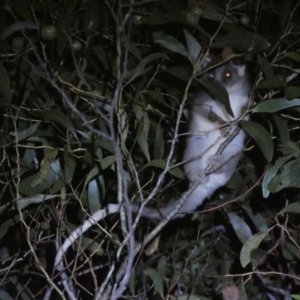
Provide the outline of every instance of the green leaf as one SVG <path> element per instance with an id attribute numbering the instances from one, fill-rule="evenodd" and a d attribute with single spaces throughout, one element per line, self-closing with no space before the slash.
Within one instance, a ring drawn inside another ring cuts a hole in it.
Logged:
<path id="1" fill-rule="evenodd" d="M 76 161 L 74 157 L 68 152 L 68 149 L 67 144 L 64 148 L 64 165 L 65 183 L 68 184 L 72 182 L 70 181 L 72 181 L 76 166 Z"/>
<path id="2" fill-rule="evenodd" d="M 51 195 L 41 194 L 40 194 L 32 196 L 23 198 L 18 201 L 17 200 L 17 205 L 18 209 L 22 210 L 23 209 L 29 205 L 32 204 L 40 203 L 53 198 L 57 197 L 57 195 Z"/>
<path id="3" fill-rule="evenodd" d="M 85 168 L 90 165 L 92 165 L 93 157 L 92 159 L 91 150 L 89 149 L 87 149 L 84 154 L 83 156 L 82 163 L 82 167 Z"/>
<path id="4" fill-rule="evenodd" d="M 56 21 L 57 33 L 57 51 L 59 56 L 62 56 L 62 54 L 65 48 L 69 41 L 68 39 L 68 35 L 70 26 L 74 26 L 74 11 L 76 7 L 77 3 L 77 1 L 71 0 L 65 0 L 64 3 L 63 9 L 60 11 L 58 20 Z"/>
<path id="5" fill-rule="evenodd" d="M 205 89 L 208 94 L 214 99 L 218 101 L 224 105 L 227 112 L 230 116 L 234 117 L 230 104 L 228 93 L 226 89 L 220 84 L 216 82 L 208 80 L 204 80 L 202 78 L 199 82 Z"/>
<path id="6" fill-rule="evenodd" d="M 300 183 L 300 158 L 299 158 L 289 162 L 284 165 L 282 173 L 272 178 L 268 185 L 268 189 L 269 191 L 274 193 L 279 191 L 287 187 L 299 187 Z"/>
<path id="7" fill-rule="evenodd" d="M 239 299 L 237 300 L 248 300 L 247 294 L 246 293 L 244 284 L 241 282 L 240 281 L 238 285 L 239 293 Z"/>
<path id="8" fill-rule="evenodd" d="M 16 276 L 13 276 L 9 277 L 9 279 L 10 282 L 14 287 L 18 293 L 19 297 L 17 298 L 24 300 L 31 300 L 31 293 L 26 289 L 24 285 L 19 279 L 20 278 Z"/>
<path id="9" fill-rule="evenodd" d="M 292 297 L 292 298 L 296 300 L 300 300 L 300 295 L 296 295 L 294 294 L 290 296 Z"/>
<path id="10" fill-rule="evenodd" d="M 191 35 L 188 31 L 184 29 L 184 31 L 187 47 L 189 55 L 189 57 L 192 63 L 195 64 L 200 53 L 202 48 L 200 44 L 198 42 L 196 38 Z"/>
<path id="11" fill-rule="evenodd" d="M 287 99 L 294 99 L 300 96 L 300 87 L 294 86 L 288 86 L 290 87 L 286 87 L 284 90 L 285 95 Z"/>
<path id="12" fill-rule="evenodd" d="M 35 116 L 41 118 L 43 118 L 49 121 L 51 121 L 60 125 L 64 127 L 70 131 L 77 140 L 77 134 L 74 126 L 72 122 L 69 118 L 69 117 L 64 114 L 60 111 L 52 110 L 47 110 L 45 111 L 31 111 L 30 113 Z"/>
<path id="13" fill-rule="evenodd" d="M 89 141 L 91 141 L 92 138 L 91 135 L 90 135 L 87 133 L 80 130 L 76 131 L 85 139 Z"/>
<path id="14" fill-rule="evenodd" d="M 281 110 L 284 109 L 296 106 L 300 106 L 300 99 L 295 99 L 290 101 L 284 98 L 280 98 L 278 99 L 273 99 L 265 101 L 257 105 L 253 110 L 254 113 L 261 112 L 266 112 L 273 113 Z"/>
<path id="15" fill-rule="evenodd" d="M 150 16 L 135 15 L 133 20 L 135 24 L 143 24 L 143 23 L 155 25 L 164 24 L 168 23 L 175 22 L 181 23 L 188 24 L 185 19 L 183 14 L 170 14 L 166 13 L 168 14 L 153 14 Z"/>
<path id="16" fill-rule="evenodd" d="M 120 108 L 118 113 L 119 113 L 120 122 L 121 138 L 121 145 L 125 145 L 128 134 L 129 127 L 128 124 L 128 115 L 124 108 Z"/>
<path id="17" fill-rule="evenodd" d="M 289 160 L 293 157 L 293 155 L 289 155 L 289 156 L 279 158 L 275 163 L 274 166 L 270 167 L 267 171 L 263 179 L 262 184 L 263 197 L 266 198 L 269 196 L 270 192 L 268 189 L 268 186 L 273 177 L 275 177 L 279 169 Z"/>
<path id="18" fill-rule="evenodd" d="M 0 206 L 0 215 L 9 208 L 11 204 L 9 202 Z"/>
<path id="19" fill-rule="evenodd" d="M 91 48 L 94 50 L 92 51 L 94 51 L 98 58 L 107 69 L 111 68 L 110 67 L 109 60 L 109 55 L 105 49 L 104 47 L 100 46 L 95 46 Z"/>
<path id="20" fill-rule="evenodd" d="M 95 145 L 99 146 L 99 147 L 104 149 L 110 152 L 111 153 L 115 153 L 112 142 L 110 140 L 103 138 L 97 138 L 99 139 L 95 140 Z M 128 129 L 125 128 L 125 132 L 127 135 Z"/>
<path id="21" fill-rule="evenodd" d="M 253 249 L 257 249 L 261 242 L 266 236 L 273 228 L 272 226 L 272 228 L 265 230 L 267 231 L 257 233 L 248 239 L 244 244 L 241 250 L 240 259 L 241 265 L 244 267 L 246 267 L 249 262 L 250 262 L 251 258 L 250 256 Z"/>
<path id="22" fill-rule="evenodd" d="M 109 167 L 113 164 L 114 164 L 116 160 L 116 156 L 114 155 L 110 155 L 112 156 L 108 156 L 99 160 L 101 167 L 102 170 L 104 170 Z"/>
<path id="23" fill-rule="evenodd" d="M 26 162 L 30 167 L 30 165 L 33 161 L 36 156 L 36 152 L 34 148 L 34 144 L 32 143 L 27 143 L 26 145 L 28 148 L 27 147 L 24 153 L 23 158 L 24 162 Z"/>
<path id="24" fill-rule="evenodd" d="M 211 20 L 216 21 L 222 21 L 224 18 L 224 14 L 220 9 L 220 11 L 217 9 L 210 6 L 204 9 L 203 10 L 203 14 L 202 12 L 201 17 Z M 225 23 L 238 23 L 238 19 L 232 15 L 228 18 L 225 19 Z"/>
<path id="25" fill-rule="evenodd" d="M 273 75 L 273 69 L 271 63 L 267 60 L 269 59 L 259 56 L 258 57 L 258 62 L 266 78 L 267 77 L 272 77 Z"/>
<path id="26" fill-rule="evenodd" d="M 167 55 L 166 55 L 162 53 L 155 53 L 151 54 L 145 58 L 141 60 L 141 61 L 136 67 L 133 71 L 130 77 L 126 83 L 126 86 L 136 78 L 144 74 L 149 70 L 144 68 L 146 67 L 145 66 L 152 61 L 157 59 L 159 58 L 163 58 L 168 59 Z"/>
<path id="27" fill-rule="evenodd" d="M 138 121 L 140 122 L 142 118 L 145 114 L 146 113 L 143 107 L 140 105 L 133 104 L 133 110 Z"/>
<path id="28" fill-rule="evenodd" d="M 157 272 L 158 271 L 160 275 L 164 277 L 165 275 L 167 263 L 167 259 L 166 256 L 163 255 L 159 260 L 157 268 Z"/>
<path id="29" fill-rule="evenodd" d="M 216 9 L 212 7 L 208 7 L 204 9 L 202 14 L 201 17 L 211 20 L 216 21 L 222 21 L 224 19 L 224 15 L 223 12 L 219 11 Z M 232 23 L 233 21 L 228 18 L 226 18 L 225 22 Z"/>
<path id="30" fill-rule="evenodd" d="M 54 163 L 54 160 L 57 155 L 58 150 L 56 149 L 55 149 L 45 155 L 45 156 L 42 160 L 40 166 L 40 171 L 30 185 L 31 189 L 39 184 L 48 176 L 49 172 L 52 172 L 54 169 L 57 174 L 58 174 L 59 170 L 60 169 L 59 164 Z"/>
<path id="31" fill-rule="evenodd" d="M 286 145 L 291 143 L 290 139 L 290 135 L 288 127 L 286 121 L 285 121 L 280 117 L 277 115 L 275 114 L 272 116 L 277 128 L 277 130 L 279 134 L 281 142 L 282 145 Z"/>
<path id="32" fill-rule="evenodd" d="M 248 206 L 244 205 L 242 205 L 243 208 L 246 212 L 253 223 L 260 232 L 267 230 L 267 226 L 268 227 L 265 219 L 262 215 L 262 214 L 258 212 L 254 213 L 252 209 Z"/>
<path id="33" fill-rule="evenodd" d="M 8 293 L 1 289 L 0 290 L 0 299 L 10 300 L 14 300 L 16 298 L 12 298 Z"/>
<path id="34" fill-rule="evenodd" d="M 300 202 L 293 202 L 295 203 L 291 203 L 284 207 L 277 215 L 281 215 L 283 213 L 300 213 Z"/>
<path id="35" fill-rule="evenodd" d="M 291 155 L 289 154 L 296 156 L 294 157 L 298 157 L 300 152 L 300 145 L 296 142 L 289 141 L 285 143 L 281 145 L 280 145 L 278 150 L 284 155 Z"/>
<path id="36" fill-rule="evenodd" d="M 51 193 L 55 193 L 60 188 L 59 185 L 63 185 L 64 184 L 62 180 L 65 177 L 61 173 L 59 159 L 58 159 L 51 163 L 51 164 L 45 177 L 41 180 L 40 180 L 42 176 L 40 172 L 37 174 L 30 176 L 27 177 L 22 180 L 19 187 L 20 189 L 20 193 L 29 196 L 40 194 L 45 191 L 50 189 L 48 188 L 51 187 Z M 36 185 L 32 186 L 33 185 L 31 184 L 36 182 L 40 182 Z M 58 182 L 55 188 L 54 187 L 54 182 Z"/>
<path id="37" fill-rule="evenodd" d="M 157 159 L 162 159 L 164 154 L 164 141 L 165 143 L 163 136 L 162 128 L 159 123 L 156 128 L 156 131 L 154 145 L 154 158 Z"/>
<path id="38" fill-rule="evenodd" d="M 174 272 L 172 277 L 170 286 L 175 286 L 178 282 L 182 274 L 181 271 L 177 270 L 174 271 L 176 272 Z"/>
<path id="39" fill-rule="evenodd" d="M 155 291 L 155 292 L 159 293 L 159 294 L 163 299 L 164 297 L 163 280 L 163 279 L 162 275 L 155 270 L 151 268 L 147 267 L 149 268 L 146 268 L 145 273 L 150 277 L 153 282 L 154 287 Z"/>
<path id="40" fill-rule="evenodd" d="M 265 50 L 270 47 L 270 43 L 259 36 L 255 34 L 248 31 L 234 31 L 217 39 L 216 40 L 216 41 L 212 43 L 212 47 L 217 47 L 221 48 L 225 47 L 229 45 L 233 48 L 242 51 L 247 51 L 252 50 L 261 51 Z"/>
<path id="41" fill-rule="evenodd" d="M 100 2 L 98 3 L 94 2 L 94 5 L 88 6 L 90 5 L 87 6 L 84 14 L 82 20 L 81 30 L 84 29 L 85 34 L 88 36 L 93 36 L 95 32 L 99 30 L 101 25 L 101 14 L 99 14 L 99 11 L 103 11 L 103 7 Z"/>
<path id="42" fill-rule="evenodd" d="M 255 88 L 255 89 L 268 88 L 268 89 L 275 88 L 273 89 L 283 87 L 286 83 L 286 79 L 284 76 L 280 75 L 274 75 L 274 76 L 267 78 L 260 83 Z"/>
<path id="43" fill-rule="evenodd" d="M 7 38 L 9 36 L 17 31 L 27 29 L 38 29 L 37 25 L 33 23 L 29 22 L 16 22 L 8 27 L 2 31 L 1 36 L 1 40 L 3 40 Z"/>
<path id="44" fill-rule="evenodd" d="M 90 180 L 99 174 L 99 172 L 100 172 L 98 167 L 96 165 L 88 174 L 85 180 L 84 185 L 84 190 L 86 186 L 90 181 L 92 181 Z"/>
<path id="45" fill-rule="evenodd" d="M 137 130 L 137 134 L 136 138 L 140 147 L 148 161 L 149 163 L 150 159 L 149 149 L 148 142 L 148 137 L 150 125 L 150 121 L 148 116 L 146 113 L 139 123 Z"/>
<path id="46" fill-rule="evenodd" d="M 250 228 L 246 223 L 244 220 L 234 213 L 230 212 L 226 214 L 228 215 L 231 224 L 237 236 L 241 242 L 241 243 L 245 243 L 252 235 L 252 232 Z"/>
<path id="47" fill-rule="evenodd" d="M 273 156 L 274 148 L 273 142 L 271 137 L 267 130 L 259 124 L 251 121 L 240 121 L 239 123 L 245 132 L 251 136 L 255 141 L 256 142 L 263 153 L 267 161 L 271 161 Z"/>
<path id="48" fill-rule="evenodd" d="M 134 294 L 136 293 L 135 289 L 136 287 L 136 283 L 135 285 L 136 280 L 135 275 L 135 269 L 132 269 L 130 273 L 130 277 L 128 285 L 131 293 Z"/>
<path id="49" fill-rule="evenodd" d="M 90 213 L 93 214 L 97 211 L 101 209 L 100 200 L 100 194 L 97 181 L 95 178 L 94 180 L 90 181 L 88 185 L 88 201 L 89 205 Z"/>
<path id="50" fill-rule="evenodd" d="M 163 34 L 162 32 L 154 32 L 153 35 L 154 42 L 159 44 L 168 49 L 172 51 L 180 54 L 186 57 L 189 57 L 189 55 L 186 49 L 183 44 L 182 44 L 176 39 L 172 36 Z"/>
<path id="51" fill-rule="evenodd" d="M 0 62 L 0 107 L 5 106 L 11 106 L 12 92 L 10 88 L 10 82 L 8 74 L 6 70 Z"/>
<path id="52" fill-rule="evenodd" d="M 129 42 L 128 49 L 132 55 L 133 54 L 138 60 L 141 60 L 142 59 L 140 51 L 138 46 L 133 43 L 134 42 Z"/>
<path id="53" fill-rule="evenodd" d="M 40 123 L 41 122 L 38 122 L 36 123 L 25 130 L 21 132 L 18 132 L 17 135 L 16 139 L 15 137 L 15 142 L 19 142 L 31 136 L 37 129 Z M 16 136 L 16 134 L 13 132 L 11 132 L 10 135 L 15 136 Z"/>
<path id="54" fill-rule="evenodd" d="M 298 62 L 300 62 L 300 53 L 296 52 L 285 52 L 285 57 L 289 58 Z"/>
<path id="55" fill-rule="evenodd" d="M 187 68 L 186 66 L 174 66 L 176 67 L 171 67 L 164 70 L 164 72 L 166 72 L 173 75 L 175 77 L 185 82 L 187 82 L 189 78 L 191 73 Z"/>
<path id="56" fill-rule="evenodd" d="M 80 240 L 80 244 L 77 245 L 80 246 L 76 248 L 76 250 L 83 249 L 81 248 L 87 249 L 87 247 L 90 252 L 99 256 L 104 256 L 105 254 L 104 250 L 101 246 L 102 242 L 98 243 L 95 239 L 91 238 L 83 237 Z"/>
<path id="57" fill-rule="evenodd" d="M 164 97 L 161 92 L 149 90 L 148 93 L 150 97 L 159 102 L 163 103 L 165 102 Z"/>

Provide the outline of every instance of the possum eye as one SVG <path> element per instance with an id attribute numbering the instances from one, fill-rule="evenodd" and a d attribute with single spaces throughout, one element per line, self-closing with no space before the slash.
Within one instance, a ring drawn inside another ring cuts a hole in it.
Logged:
<path id="1" fill-rule="evenodd" d="M 231 73 L 229 72 L 225 72 L 224 75 L 224 77 L 228 79 L 231 78 Z"/>

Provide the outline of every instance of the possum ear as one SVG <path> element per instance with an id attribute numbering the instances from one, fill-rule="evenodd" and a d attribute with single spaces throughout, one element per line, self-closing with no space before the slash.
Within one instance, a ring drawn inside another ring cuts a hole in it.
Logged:
<path id="1" fill-rule="evenodd" d="M 231 60 L 231 61 L 234 66 L 240 66 L 244 64 L 245 64 L 245 62 L 243 58 L 241 57 L 236 57 Z"/>
<path id="2" fill-rule="evenodd" d="M 231 47 L 227 46 L 223 49 L 221 56 L 223 61 L 224 61 L 230 60 L 230 63 L 231 61 L 231 64 L 237 67 L 242 65 L 245 64 L 244 56 L 241 56 L 232 58 L 234 54 L 233 49 Z M 230 59 L 231 57 L 232 59 L 231 60 Z"/>
<path id="3" fill-rule="evenodd" d="M 224 48 L 221 55 L 223 61 L 227 61 L 228 60 L 232 57 L 233 53 L 233 51 L 231 47 L 228 46 L 224 47 Z"/>

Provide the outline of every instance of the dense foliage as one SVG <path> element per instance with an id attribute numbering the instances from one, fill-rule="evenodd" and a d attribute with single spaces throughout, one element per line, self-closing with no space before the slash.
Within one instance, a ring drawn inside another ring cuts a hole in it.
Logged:
<path id="1" fill-rule="evenodd" d="M 157 0 L 134 1 L 68 0 L 63 1 L 7 0 L 0 9 L 0 107 L 1 111 L 0 228 L 0 299 L 7 299 L 261 299 L 300 299 L 299 255 L 300 171 L 299 139 L 300 97 L 300 44 L 299 1 L 280 0 L 251 1 Z M 252 121 L 241 121 L 240 125 L 248 134 L 245 150 L 233 178 L 195 213 L 175 221 L 150 221 L 127 210 L 129 201 L 159 207 L 181 196 L 188 186 L 180 163 L 187 129 L 188 105 L 194 93 L 199 87 L 203 61 L 208 54 L 219 56 L 223 49 L 230 48 L 246 59 L 253 88 L 251 95 L 252 105 L 247 112 Z M 112 203 L 121 203 L 123 208 L 92 226 L 90 216 Z M 61 246 L 76 228 L 77 235 L 63 252 Z M 85 222 L 90 228 L 84 232 L 81 226 Z M 55 261 L 61 251 L 62 261 Z"/>

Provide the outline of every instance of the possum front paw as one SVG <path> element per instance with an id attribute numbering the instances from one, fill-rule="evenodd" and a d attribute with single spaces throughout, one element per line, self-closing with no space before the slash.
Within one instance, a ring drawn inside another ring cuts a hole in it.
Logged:
<path id="1" fill-rule="evenodd" d="M 200 170 L 190 171 L 191 172 L 187 173 L 187 176 L 189 180 L 189 181 L 193 183 L 197 181 L 200 181 L 200 183 L 205 183 L 208 179 L 206 175 L 205 170 L 201 169 Z"/>
<path id="2" fill-rule="evenodd" d="M 207 160 L 208 166 L 210 172 L 213 171 L 217 172 L 221 170 L 223 166 L 223 164 L 225 165 L 224 157 L 220 154 L 210 156 Z"/>

